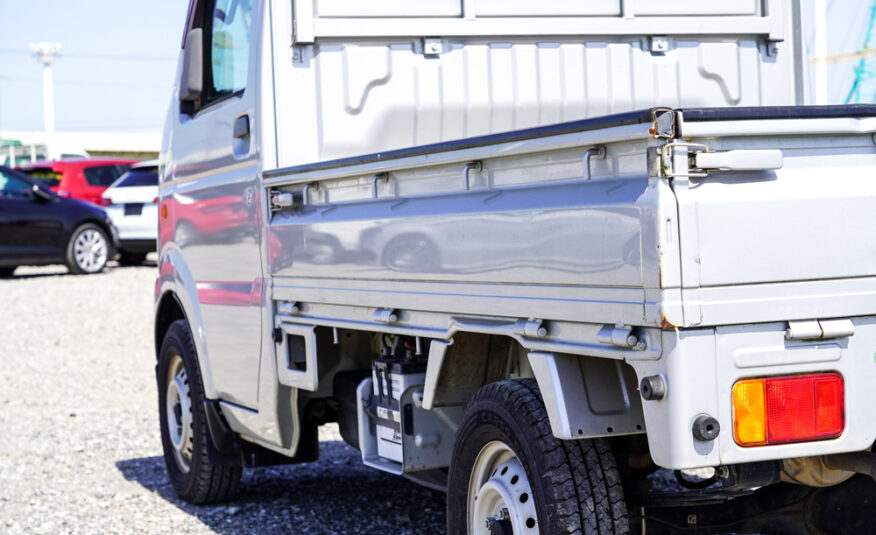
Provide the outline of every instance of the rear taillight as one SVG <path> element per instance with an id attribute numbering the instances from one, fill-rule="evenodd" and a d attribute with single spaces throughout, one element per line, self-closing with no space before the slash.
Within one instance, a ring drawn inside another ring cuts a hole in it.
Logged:
<path id="1" fill-rule="evenodd" d="M 154 204 L 157 204 L 158 202 L 158 197 L 157 196 L 153 199 L 152 203 Z"/>
<path id="2" fill-rule="evenodd" d="M 69 191 L 65 190 L 58 190 L 57 193 L 58 196 L 64 198 L 70 198 L 71 195 Z"/>
<path id="3" fill-rule="evenodd" d="M 733 388 L 733 405 L 734 437 L 737 443 L 744 446 L 772 445 L 835 438 L 841 434 L 844 428 L 844 401 L 842 377 L 835 373 L 749 379 L 737 382 Z"/>
<path id="4" fill-rule="evenodd" d="M 107 207 L 112 205 L 113 203 L 111 199 L 106 197 L 102 197 L 101 200 L 101 206 Z"/>

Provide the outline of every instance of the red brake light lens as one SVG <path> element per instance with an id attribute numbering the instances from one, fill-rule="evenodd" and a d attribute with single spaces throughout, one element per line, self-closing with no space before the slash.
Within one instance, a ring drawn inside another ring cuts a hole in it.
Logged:
<path id="1" fill-rule="evenodd" d="M 835 373 L 751 379 L 736 382 L 733 389 L 734 405 L 734 425 L 736 442 L 744 446 L 790 443 L 835 438 L 842 434 L 844 427 L 844 391 L 842 377 Z M 750 392 L 763 391 L 761 401 L 754 403 L 749 402 Z"/>

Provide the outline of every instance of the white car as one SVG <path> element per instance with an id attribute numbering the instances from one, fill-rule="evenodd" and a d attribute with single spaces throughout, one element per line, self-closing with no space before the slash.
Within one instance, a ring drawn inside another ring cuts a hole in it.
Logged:
<path id="1" fill-rule="evenodd" d="M 143 262 L 148 253 L 156 250 L 157 232 L 157 205 L 158 185 L 157 160 L 136 163 L 102 194 L 102 203 L 119 233 L 119 262 L 124 265 L 137 265 Z"/>

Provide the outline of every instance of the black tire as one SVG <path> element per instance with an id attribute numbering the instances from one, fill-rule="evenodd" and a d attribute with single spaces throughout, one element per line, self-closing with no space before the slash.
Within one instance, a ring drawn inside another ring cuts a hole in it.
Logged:
<path id="1" fill-rule="evenodd" d="M 161 436 L 165 462 L 172 487 L 181 499 L 194 504 L 214 503 L 228 500 L 235 492 L 243 469 L 238 466 L 217 466 L 210 462 L 207 450 L 208 431 L 205 412 L 202 383 L 192 336 L 186 320 L 177 320 L 171 324 L 164 338 L 159 356 L 157 377 L 158 381 L 159 413 Z M 170 408 L 172 414 L 168 413 L 169 390 L 175 401 Z M 182 446 L 175 448 L 174 440 Z"/>
<path id="2" fill-rule="evenodd" d="M 7 278 L 12 276 L 14 272 L 17 268 L 17 266 L 7 266 L 3 267 L 0 267 L 0 278 Z"/>
<path id="3" fill-rule="evenodd" d="M 105 230 L 93 223 L 85 223 L 76 228 L 73 232 L 67 246 L 66 263 L 70 272 L 76 274 L 92 274 L 101 272 L 105 266 L 110 254 L 110 245 Z"/>
<path id="4" fill-rule="evenodd" d="M 147 253 L 122 251 L 120 255 L 118 260 L 119 264 L 126 266 L 135 266 L 140 265 L 146 260 Z"/>
<path id="5" fill-rule="evenodd" d="M 525 472 L 538 519 L 525 518 L 525 532 L 548 534 L 572 533 L 625 534 L 629 532 L 625 499 L 615 460 L 607 441 L 603 439 L 559 440 L 552 435 L 546 411 L 536 383 L 533 379 L 499 381 L 481 388 L 470 401 L 461 421 L 454 446 L 448 481 L 447 510 L 448 535 L 487 532 L 484 524 L 490 517 L 473 519 L 474 525 L 468 526 L 470 481 L 476 479 L 488 451 L 498 445 L 508 447 Z M 497 481 L 505 472 L 499 469 L 507 465 L 507 461 L 494 470 L 488 466 L 491 482 Z M 477 490 L 482 506 L 490 490 Z M 509 521 L 495 519 L 507 523 L 499 532 L 511 532 Z M 524 504 L 527 497 L 521 494 L 518 500 Z M 470 502 L 479 507 L 477 498 Z"/>

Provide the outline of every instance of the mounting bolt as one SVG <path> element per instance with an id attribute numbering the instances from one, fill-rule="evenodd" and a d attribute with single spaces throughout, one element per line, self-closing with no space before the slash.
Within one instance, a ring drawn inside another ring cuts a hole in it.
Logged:
<path id="1" fill-rule="evenodd" d="M 441 40 L 437 39 L 430 38 L 428 39 L 424 39 L 424 55 L 431 55 L 429 56 L 439 55 L 443 53 L 443 44 Z"/>
<path id="2" fill-rule="evenodd" d="M 695 439 L 702 441 L 711 441 L 717 438 L 720 432 L 720 424 L 715 418 L 708 415 L 700 415 L 695 420 L 692 426 L 692 432 Z"/>
<path id="3" fill-rule="evenodd" d="M 650 401 L 658 401 L 664 398 L 666 391 L 665 383 L 662 376 L 658 375 L 654 375 L 643 378 L 640 384 L 640 391 L 643 399 Z"/>

